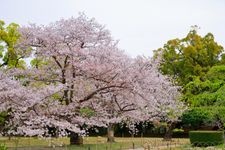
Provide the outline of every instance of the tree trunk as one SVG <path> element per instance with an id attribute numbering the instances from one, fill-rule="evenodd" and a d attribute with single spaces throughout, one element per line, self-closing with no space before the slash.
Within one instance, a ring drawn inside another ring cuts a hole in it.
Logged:
<path id="1" fill-rule="evenodd" d="M 167 127 L 166 128 L 166 132 L 163 140 L 167 141 L 171 141 L 172 140 L 172 136 L 173 130 L 175 124 L 173 123 L 168 123 Z"/>
<path id="2" fill-rule="evenodd" d="M 70 138 L 70 145 L 82 145 L 83 143 L 83 138 L 76 133 L 72 132 L 71 131 Z"/>
<path id="3" fill-rule="evenodd" d="M 115 125 L 110 123 L 108 126 L 107 133 L 107 142 L 115 142 L 114 135 L 114 127 Z"/>
<path id="4" fill-rule="evenodd" d="M 72 70 L 73 68 L 72 72 L 73 70 L 72 75 L 73 79 L 72 84 L 70 88 L 70 95 L 69 102 L 71 103 L 74 96 L 74 84 L 75 76 L 76 76 L 74 67 L 72 64 Z"/>

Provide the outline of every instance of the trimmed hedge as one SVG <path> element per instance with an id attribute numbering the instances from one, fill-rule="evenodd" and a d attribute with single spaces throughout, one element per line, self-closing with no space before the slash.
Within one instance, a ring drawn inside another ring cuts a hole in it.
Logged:
<path id="1" fill-rule="evenodd" d="M 224 132 L 222 131 L 189 131 L 189 135 L 190 141 L 193 146 L 212 146 L 222 144 L 224 143 Z"/>

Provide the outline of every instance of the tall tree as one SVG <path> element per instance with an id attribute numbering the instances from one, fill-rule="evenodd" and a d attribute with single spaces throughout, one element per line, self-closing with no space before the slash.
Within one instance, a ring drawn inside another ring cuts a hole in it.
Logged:
<path id="1" fill-rule="evenodd" d="M 27 57 L 30 51 L 27 49 L 28 50 L 23 49 L 23 50 L 16 48 L 16 44 L 18 43 L 20 36 L 20 34 L 18 30 L 19 26 L 18 24 L 12 23 L 7 26 L 5 25 L 4 21 L 1 21 L 0 19 L 0 67 L 17 67 L 24 68 L 26 65 L 25 61 L 23 59 Z"/>
<path id="2" fill-rule="evenodd" d="M 126 120 L 133 120 L 133 121 L 159 118 L 168 112 L 169 108 L 177 110 L 176 99 L 179 94 L 179 87 L 173 86 L 169 79 L 158 72 L 157 67 L 157 63 L 152 62 L 148 59 L 141 58 L 133 59 L 124 54 L 125 53 L 117 48 L 117 41 L 113 40 L 108 30 L 107 30 L 93 19 L 88 19 L 85 15 L 81 14 L 78 18 L 71 18 L 67 20 L 61 20 L 46 26 L 40 26 L 32 25 L 20 28 L 21 40 L 17 45 L 18 48 L 25 50 L 31 48 L 34 59 L 31 67 L 24 70 L 9 70 L 10 74 L 25 86 L 23 88 L 34 91 L 30 93 L 36 93 L 41 95 L 44 89 L 47 93 L 42 94 L 42 98 L 35 101 L 30 100 L 23 110 L 23 118 L 17 126 L 22 127 L 17 134 L 49 136 L 49 129 L 54 130 L 55 134 L 65 136 L 69 134 L 71 137 L 71 144 L 77 143 L 78 134 L 84 134 L 86 128 L 94 126 L 102 126 L 111 128 L 115 122 Z M 8 90 L 2 90 L 7 94 Z M 33 97 L 39 97 L 38 95 Z"/>
<path id="3" fill-rule="evenodd" d="M 204 77 L 206 72 L 213 66 L 220 63 L 224 62 L 223 57 L 220 56 L 223 55 L 224 50 L 222 46 L 217 43 L 214 38 L 213 34 L 209 33 L 203 37 L 198 34 L 196 29 L 194 28 L 189 32 L 185 38 L 179 39 L 174 39 L 170 40 L 165 44 L 163 48 L 158 49 L 155 54 L 157 55 L 157 51 L 161 51 L 162 53 L 162 57 L 161 70 L 164 74 L 171 75 L 175 78 L 176 78 L 180 85 L 184 85 L 191 81 L 197 76 L 201 78 L 203 78 Z"/>
<path id="4" fill-rule="evenodd" d="M 189 121 L 195 124 L 194 126 L 202 124 L 209 124 L 208 121 L 210 116 L 214 116 L 214 118 L 217 118 L 215 122 L 222 122 L 218 121 L 218 113 L 225 108 L 218 108 L 218 112 L 216 107 L 224 105 L 223 96 L 223 84 L 224 82 L 222 77 L 224 68 L 224 51 L 223 47 L 216 42 L 214 38 L 213 34 L 209 33 L 202 37 L 197 33 L 197 29 L 193 28 L 187 35 L 186 38 L 169 40 L 164 46 L 163 48 L 158 49 L 155 53 L 156 57 L 158 53 L 162 53 L 162 60 L 160 69 L 163 74 L 169 75 L 173 77 L 183 89 L 182 91 L 183 95 L 182 99 L 186 102 L 191 106 L 191 110 L 184 115 L 183 117 L 186 123 Z M 196 117 L 188 119 L 191 115 Z M 208 108 L 213 106 L 215 109 Z M 209 116 L 209 110 L 211 111 Z M 212 110 L 216 110 L 213 113 Z M 202 114 L 208 114 L 206 115 L 200 115 Z M 217 124 L 219 123 L 212 123 Z"/>

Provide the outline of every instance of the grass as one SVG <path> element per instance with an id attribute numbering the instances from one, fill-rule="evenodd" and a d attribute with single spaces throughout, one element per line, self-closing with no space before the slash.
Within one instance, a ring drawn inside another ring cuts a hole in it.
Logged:
<path id="1" fill-rule="evenodd" d="M 66 149 L 67 150 L 117 150 L 130 149 L 134 147 L 136 148 L 141 147 L 150 148 L 157 147 L 168 148 L 168 145 L 178 146 L 190 143 L 188 139 L 173 139 L 173 142 L 166 142 L 162 141 L 162 138 L 136 138 L 138 137 L 132 138 L 115 138 L 116 142 L 114 143 L 107 143 L 105 137 L 99 137 L 84 137 L 84 145 L 78 146 L 75 145 L 71 146 L 69 144 L 69 138 L 59 138 L 45 139 L 41 139 L 34 137 L 14 137 L 9 140 L 7 137 L 1 137 L 0 139 L 0 143 L 2 143 L 6 145 L 11 150 L 17 149 L 20 150 L 45 150 L 49 149 L 62 150 Z"/>
<path id="2" fill-rule="evenodd" d="M 171 150 L 207 150 L 205 149 L 214 150 L 224 150 L 225 149 L 225 145 L 223 144 L 215 146 L 203 147 L 194 147 L 190 145 L 192 144 L 184 144 L 186 145 L 182 145 L 174 148 L 171 148 Z"/>

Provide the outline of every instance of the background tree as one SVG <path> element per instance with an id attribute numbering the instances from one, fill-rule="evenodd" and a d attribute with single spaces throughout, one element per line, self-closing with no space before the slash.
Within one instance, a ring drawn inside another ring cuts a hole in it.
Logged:
<path id="1" fill-rule="evenodd" d="M 224 65 L 218 65 L 220 66 L 215 66 L 211 67 L 207 73 L 206 72 L 205 78 L 201 80 L 197 78 L 193 81 L 189 82 L 184 88 L 185 93 L 183 97 L 184 100 L 188 102 L 190 106 L 194 107 L 192 111 L 188 112 L 191 113 L 186 115 L 191 115 L 194 111 L 200 115 L 201 111 L 206 111 L 205 112 L 201 114 L 206 114 L 205 118 L 199 117 L 196 116 L 197 120 L 198 120 L 202 123 L 197 123 L 202 126 L 207 124 L 215 127 L 220 129 L 224 128 L 224 119 L 222 114 L 224 114 L 225 108 L 224 110 L 225 103 L 224 98 L 225 100 L 224 89 L 224 83 L 225 69 Z M 211 124 L 210 122 L 206 120 L 211 120 Z"/>
<path id="2" fill-rule="evenodd" d="M 224 62 L 223 57 L 221 57 L 223 54 L 224 50 L 222 46 L 218 44 L 217 43 L 214 39 L 214 38 L 213 34 L 209 33 L 203 37 L 197 34 L 197 31 L 194 27 L 188 34 L 185 38 L 180 39 L 176 39 L 170 40 L 165 44 L 163 48 L 158 49 L 155 53 L 157 56 L 157 51 L 161 51 L 162 53 L 161 71 L 165 74 L 173 76 L 178 82 L 180 85 L 184 85 L 194 80 L 195 76 L 196 77 L 204 78 L 205 75 L 209 69 L 213 66 Z"/>
<path id="3" fill-rule="evenodd" d="M 19 26 L 18 24 L 12 23 L 7 26 L 5 25 L 4 21 L 1 21 L 0 19 L 0 61 L 0 68 L 3 67 L 18 67 L 23 68 L 27 65 L 26 64 L 24 60 L 28 55 L 27 55 L 30 51 L 28 48 L 25 52 L 25 49 L 22 50 L 15 47 L 18 42 L 20 37 L 20 34 L 18 30 Z"/>
<path id="4" fill-rule="evenodd" d="M 162 60 L 160 70 L 165 74 L 172 76 L 176 80 L 178 84 L 182 86 L 182 91 L 183 95 L 182 100 L 188 103 L 191 108 L 188 112 L 184 114 L 183 119 L 183 123 L 187 125 L 192 124 L 194 128 L 200 127 L 204 125 L 217 126 L 217 128 L 223 127 L 222 119 L 218 113 L 219 112 L 221 113 L 224 108 L 224 89 L 223 91 L 224 81 L 223 77 L 224 75 L 224 52 L 223 47 L 215 42 L 214 37 L 211 33 L 209 33 L 203 37 L 197 34 L 197 31 L 194 27 L 188 34 L 185 38 L 179 39 L 169 40 L 164 46 L 164 47 L 156 51 L 155 56 L 158 53 L 162 53 Z M 209 119 L 211 121 L 209 124 Z"/>

